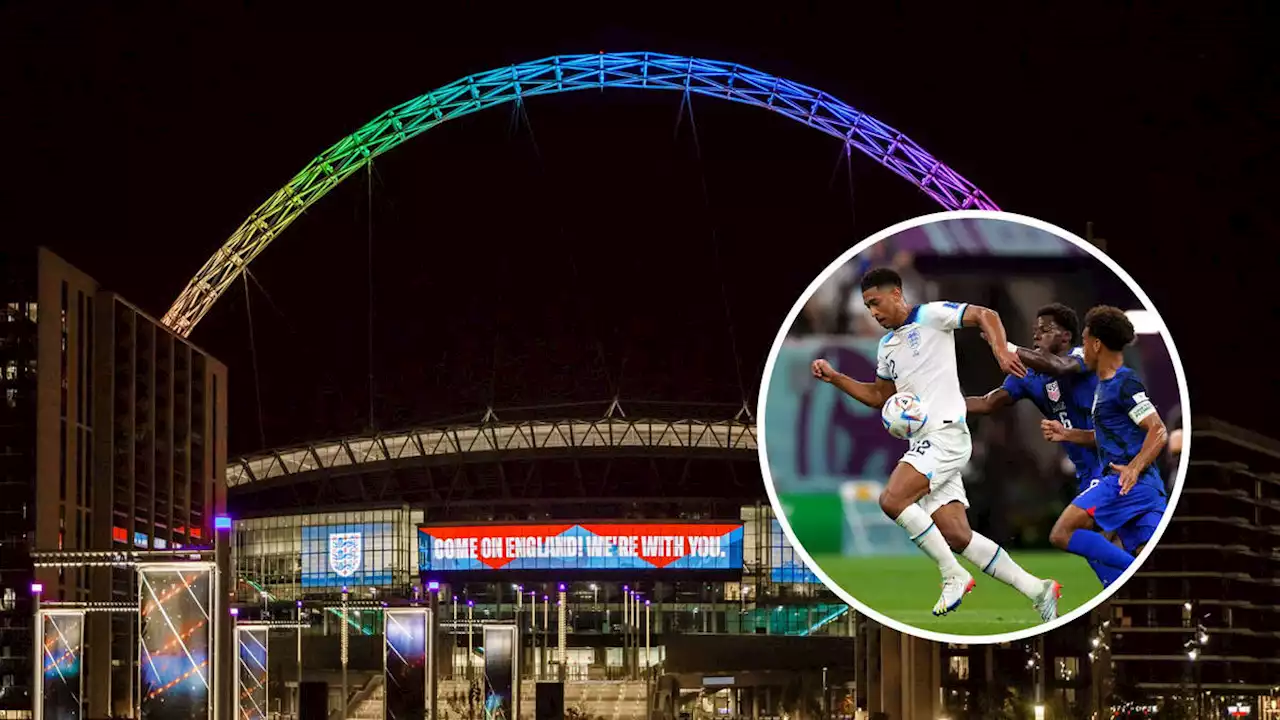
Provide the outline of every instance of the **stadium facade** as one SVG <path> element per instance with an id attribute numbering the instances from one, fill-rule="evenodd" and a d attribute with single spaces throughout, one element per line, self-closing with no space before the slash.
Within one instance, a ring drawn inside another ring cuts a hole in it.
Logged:
<path id="1" fill-rule="evenodd" d="M 347 694 L 357 703 L 376 695 L 382 605 L 430 597 L 438 606 L 440 696 L 445 712 L 483 661 L 482 627 L 515 621 L 522 629 L 521 673 L 525 678 L 566 680 L 566 701 L 606 717 L 645 717 L 647 697 L 670 710 L 688 704 L 691 691 L 716 713 L 772 718 L 807 707 L 853 705 L 854 614 L 819 583 L 794 554 L 763 495 L 753 422 L 627 419 L 614 406 L 606 417 L 589 420 L 512 420 L 360 437 L 257 455 L 232 464 L 228 479 L 241 619 L 302 620 L 303 682 L 328 680 L 330 707 L 341 707 L 340 636 L 344 595 L 348 606 Z M 284 712 L 291 712 L 288 679 L 299 677 L 295 658 L 278 659 Z M 282 643 L 298 630 L 278 630 Z"/>
<path id="2" fill-rule="evenodd" d="M 1092 688 L 1089 622 L 1079 623 L 1041 641 L 991 646 L 941 645 L 901 635 L 853 612 L 817 581 L 793 552 L 765 497 L 752 423 L 735 420 L 637 420 L 612 414 L 596 419 L 486 421 L 462 427 L 436 427 L 353 438 L 258 454 L 231 463 L 227 478 L 241 619 L 291 623 L 301 616 L 306 630 L 278 629 L 276 642 L 288 647 L 300 642 L 304 683 L 326 678 L 331 708 L 340 708 L 340 644 L 343 592 L 348 602 L 348 694 L 357 704 L 376 697 L 381 604 L 431 597 L 438 606 L 442 708 L 452 703 L 480 662 L 480 627 L 516 621 L 523 630 L 522 672 L 527 680 L 566 679 L 568 701 L 602 717 L 646 717 L 645 697 L 655 703 L 655 718 L 702 712 L 769 718 L 789 714 L 815 718 L 825 710 L 835 717 L 986 717 L 997 705 L 1041 703 L 1087 713 L 1105 706 Z M 299 662 L 290 656 L 273 656 L 282 712 L 288 714 Z M 654 549 L 653 537 L 674 538 L 681 552 Z M 591 547 L 623 545 L 633 537 L 633 552 L 598 552 Z"/>
<path id="3" fill-rule="evenodd" d="M 30 718 L 33 698 L 33 591 L 47 602 L 102 603 L 134 601 L 136 591 L 130 571 L 111 567 L 35 568 L 32 552 L 170 548 L 207 545 L 213 533 L 213 518 L 223 509 L 226 447 L 226 368 L 211 356 L 170 331 L 45 248 L 3 257 L 0 269 L 0 433 L 5 451 L 0 454 L 0 718 Z M 85 701 L 90 716 L 127 715 L 134 709 L 133 678 L 137 655 L 136 621 L 127 615 L 95 613 L 86 620 L 84 642 Z"/>

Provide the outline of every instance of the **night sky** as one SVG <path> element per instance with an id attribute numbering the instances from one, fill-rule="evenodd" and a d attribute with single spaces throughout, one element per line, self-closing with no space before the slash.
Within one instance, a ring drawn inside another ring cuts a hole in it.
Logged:
<path id="1" fill-rule="evenodd" d="M 92 3 L 35 1 L 0 7 L 0 125 L 7 140 L 4 243 L 43 243 L 158 317 L 242 220 L 317 154 L 385 109 L 465 75 L 556 54 L 646 50 L 732 61 L 824 90 L 900 130 L 983 189 L 1004 209 L 1036 216 L 1083 235 L 1087 221 L 1165 314 L 1188 368 L 1193 408 L 1277 433 L 1275 389 L 1238 365 L 1251 357 L 1242 335 L 1273 305 L 1275 215 L 1275 136 L 1263 119 L 1278 117 L 1276 53 L 1264 49 L 1276 19 L 1264 2 L 1230 12 L 1201 2 L 1195 15 L 1168 9 L 1143 13 L 1059 3 L 1057 12 L 1025 8 L 982 17 L 968 5 L 917 4 L 911 12 L 862 3 L 843 11 L 753 12 L 736 3 L 702 17 L 651 3 L 622 5 L 628 14 L 607 18 L 598 4 L 557 16 L 537 9 L 415 10 L 365 3 L 326 13 L 213 3 Z M 891 223 L 940 208 L 907 182 L 856 154 L 851 194 L 836 139 L 759 109 L 694 96 L 697 144 L 687 117 L 677 132 L 678 93 L 605 91 L 537 98 L 526 103 L 527 120 L 502 106 L 435 129 L 375 162 L 372 221 L 375 417 L 369 418 L 369 200 L 366 174 L 352 177 L 287 230 L 250 268 L 257 282 L 237 283 L 191 336 L 232 368 L 232 452 L 483 413 L 484 408 L 571 402 L 684 401 L 754 405 L 764 360 L 781 320 L 812 277 L 849 245 Z M 1224 387 L 1238 371 L 1251 394 L 1245 399 Z"/>

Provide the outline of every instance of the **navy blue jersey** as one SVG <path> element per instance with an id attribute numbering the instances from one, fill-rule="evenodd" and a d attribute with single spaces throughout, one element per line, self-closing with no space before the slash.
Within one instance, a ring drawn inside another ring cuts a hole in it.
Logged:
<path id="1" fill-rule="evenodd" d="M 1112 378 L 1098 381 L 1092 411 L 1096 447 L 1105 471 L 1113 464 L 1129 465 L 1140 451 L 1145 441 L 1147 433 L 1140 425 L 1144 420 L 1158 412 L 1147 395 L 1146 388 L 1131 368 L 1122 366 Z M 1153 464 L 1142 473 L 1140 483 L 1157 483 L 1163 494 L 1163 484 L 1157 467 Z"/>
<path id="2" fill-rule="evenodd" d="M 1014 402 L 1025 399 L 1030 400 L 1046 419 L 1060 421 L 1066 428 L 1093 429 L 1092 408 L 1098 381 L 1096 375 L 1084 368 L 1082 347 L 1071 350 L 1069 357 L 1080 364 L 1081 371 L 1056 377 L 1029 369 L 1025 378 L 1008 375 L 1002 386 Z M 1086 483 L 1101 476 L 1102 468 L 1097 449 L 1063 442 L 1065 452 L 1075 467 L 1077 480 Z"/>

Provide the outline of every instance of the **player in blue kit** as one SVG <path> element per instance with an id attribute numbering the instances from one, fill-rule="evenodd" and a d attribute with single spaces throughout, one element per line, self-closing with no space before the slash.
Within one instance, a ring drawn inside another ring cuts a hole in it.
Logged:
<path id="1" fill-rule="evenodd" d="M 1046 440 L 1096 446 L 1103 473 L 1089 484 L 1062 513 L 1051 532 L 1051 542 L 1059 548 L 1106 566 L 1119 577 L 1153 536 L 1167 505 L 1167 493 L 1156 463 L 1167 441 L 1167 430 L 1136 371 L 1124 365 L 1123 350 L 1135 339 L 1134 327 L 1124 312 L 1111 306 L 1097 306 L 1086 314 L 1083 337 L 1084 363 L 1099 379 L 1091 410 L 1093 430 L 1068 428 L 1058 420 L 1042 420 L 1042 429 Z M 1109 542 L 1092 528 L 1116 532 L 1123 549 Z"/>
<path id="2" fill-rule="evenodd" d="M 1097 376 L 1085 366 L 1083 347 L 1074 346 L 1079 334 L 1079 319 L 1074 310 L 1059 302 L 1039 308 L 1032 331 L 1033 349 L 1017 348 L 1016 352 L 1028 370 L 1025 377 L 1007 376 L 1002 385 L 983 396 L 966 398 L 967 413 L 973 415 L 989 414 L 1022 400 L 1030 400 L 1046 419 L 1055 420 L 1068 429 L 1093 430 L 1091 408 L 1097 384 Z M 1064 442 L 1066 454 L 1073 464 L 1078 482 L 1077 492 L 1082 492 L 1102 474 L 1096 447 Z M 1105 588 L 1119 575 L 1106 566 L 1089 559 L 1090 565 Z"/>
<path id="3" fill-rule="evenodd" d="M 1073 347 L 1079 335 L 1079 319 L 1075 312 L 1065 305 L 1055 303 L 1038 309 L 1032 333 L 1033 349 L 1017 348 L 1016 352 L 1029 371 L 1024 378 L 1008 375 L 1002 385 L 984 396 L 966 398 L 967 413 L 972 414 L 989 414 L 1024 399 L 1032 402 L 1046 419 L 1057 420 L 1066 428 L 1092 430 L 1091 409 L 1098 377 L 1085 366 L 1083 347 Z M 1075 467 L 1080 491 L 1084 490 L 1091 480 L 1100 476 L 1099 461 L 1095 447 L 1067 443 L 1065 450 Z"/>

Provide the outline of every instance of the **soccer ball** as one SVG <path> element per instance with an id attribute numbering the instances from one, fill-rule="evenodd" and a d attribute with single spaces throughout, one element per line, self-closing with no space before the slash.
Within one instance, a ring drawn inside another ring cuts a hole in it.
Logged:
<path id="1" fill-rule="evenodd" d="M 916 395 L 904 392 L 894 394 L 887 400 L 882 409 L 882 421 L 885 428 L 893 437 L 905 440 L 910 440 L 923 429 L 928 420 L 928 411 L 922 400 Z"/>

